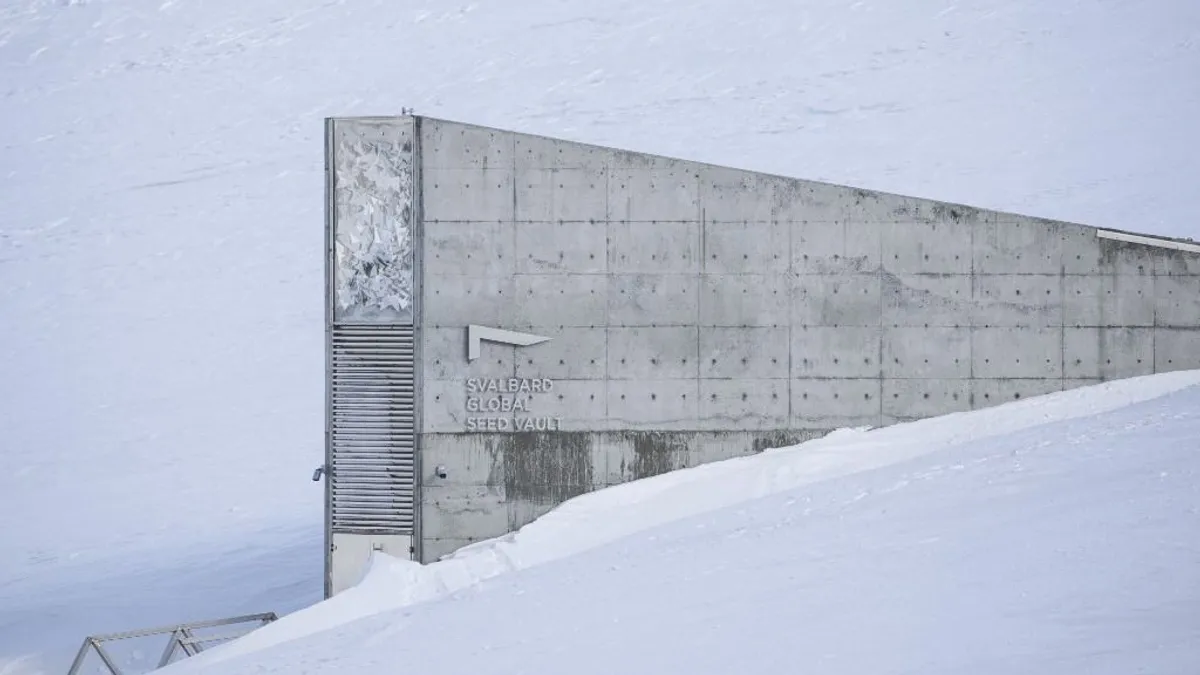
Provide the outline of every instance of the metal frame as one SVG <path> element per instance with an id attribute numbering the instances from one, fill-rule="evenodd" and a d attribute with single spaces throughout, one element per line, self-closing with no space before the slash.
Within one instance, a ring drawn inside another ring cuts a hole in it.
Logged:
<path id="1" fill-rule="evenodd" d="M 326 174 L 325 221 L 325 306 L 325 429 L 324 468 L 325 472 L 324 489 L 324 598 L 330 598 L 332 589 L 331 573 L 333 553 L 332 510 L 332 482 L 328 475 L 332 462 L 333 395 L 332 383 L 333 377 L 333 332 L 335 313 L 334 305 L 335 297 L 335 270 L 336 172 L 332 163 L 335 144 L 335 119 L 325 118 L 325 170 Z"/>
<path id="2" fill-rule="evenodd" d="M 413 197 L 412 201 L 413 261 L 413 276 L 414 379 L 413 384 L 414 404 L 414 521 L 412 539 L 412 559 L 423 563 L 423 492 L 422 487 L 423 479 L 423 389 L 424 371 L 423 367 L 424 321 L 424 242 L 422 117 L 413 116 Z"/>
<path id="3" fill-rule="evenodd" d="M 339 327 L 345 327 L 337 322 L 336 297 L 337 186 L 336 135 L 337 123 L 344 118 L 329 117 L 324 119 L 325 179 L 325 436 L 324 463 L 312 477 L 317 480 L 324 474 L 324 519 L 324 597 L 331 597 L 333 589 L 334 542 L 336 526 L 334 515 L 334 440 L 337 423 L 334 412 L 337 341 Z M 423 268 L 423 224 L 420 117 L 408 116 L 412 124 L 412 172 L 413 190 L 411 211 L 412 243 L 413 303 L 411 327 L 413 338 L 413 378 L 412 382 L 413 410 L 412 417 L 413 427 L 412 442 L 413 486 L 410 558 L 417 561 L 422 560 L 421 531 L 421 460 L 422 358 Z M 402 120 L 406 117 L 360 117 L 351 119 L 377 119 Z"/>
<path id="4" fill-rule="evenodd" d="M 204 643 L 223 642 L 242 637 L 256 628 L 276 621 L 278 617 L 274 612 L 268 612 L 229 618 L 189 623 L 110 634 L 90 636 L 85 638 L 69 670 L 67 675 L 78 675 L 89 652 L 94 650 L 101 661 L 112 675 L 122 675 L 122 671 L 110 654 L 104 648 L 100 643 L 165 634 L 170 634 L 168 643 L 156 667 L 161 668 L 169 664 L 176 651 L 181 651 L 187 656 L 193 656 L 204 650 Z M 223 633 L 215 636 L 195 636 L 195 630 L 240 624 L 259 621 L 260 625 L 245 631 Z"/>

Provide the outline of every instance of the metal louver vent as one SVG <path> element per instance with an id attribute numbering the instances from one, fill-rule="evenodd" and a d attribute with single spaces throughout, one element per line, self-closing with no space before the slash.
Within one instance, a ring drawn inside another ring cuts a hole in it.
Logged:
<path id="1" fill-rule="evenodd" d="M 412 534 L 414 530 L 415 458 L 415 424 L 414 327 L 399 325 L 353 325 L 337 324 L 332 331 L 330 450 L 331 529 L 336 533 L 361 534 Z"/>

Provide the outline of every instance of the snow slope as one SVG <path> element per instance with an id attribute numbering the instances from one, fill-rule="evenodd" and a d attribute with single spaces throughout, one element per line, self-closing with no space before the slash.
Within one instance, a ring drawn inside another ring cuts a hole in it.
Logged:
<path id="1" fill-rule="evenodd" d="M 1150 0 L 1063 4 L 1028 0 L 760 3 L 660 0 L 598 4 L 581 0 L 430 4 L 399 0 L 163 0 L 0 0 L 0 411 L 0 604 L 41 620 L 79 573 L 161 578 L 155 597 L 172 597 L 180 620 L 290 606 L 318 592 L 320 489 L 307 479 L 322 457 L 322 116 L 397 112 L 402 105 L 429 114 L 724 164 L 1135 230 L 1200 236 L 1200 211 L 1189 178 L 1199 173 L 1198 3 Z M 273 547 L 292 532 L 286 556 L 304 590 L 251 600 L 202 593 L 241 571 L 222 551 Z M 69 610 L 81 626 L 130 627 L 100 608 L 114 599 L 101 593 Z M 5 626 L 0 658 L 36 647 Z M 180 566 L 205 571 L 205 580 L 168 575 Z"/>
<path id="2" fill-rule="evenodd" d="M 383 672 L 571 674 L 644 673 L 837 673 L 841 675 L 915 673 L 1191 674 L 1200 660 L 1200 375 L 1187 373 L 1194 386 L 1152 400 L 1117 407 L 1137 398 L 1129 387 L 1098 388 L 870 432 L 849 432 L 801 446 L 680 472 L 584 496 L 513 537 L 460 552 L 455 558 L 426 567 L 381 558 L 363 584 L 236 642 L 163 671 L 164 675 Z M 560 536 L 587 537 L 595 525 L 601 532 L 590 548 Z M 492 575 L 499 562 L 513 571 Z M 563 558 L 564 548 L 583 551 Z"/>
<path id="3" fill-rule="evenodd" d="M 104 555 L 90 554 L 86 562 L 36 567 L 19 577 L 0 581 L 0 675 L 63 675 L 85 636 L 176 624 L 180 622 L 256 613 L 269 610 L 285 613 L 312 605 L 322 599 L 320 582 L 323 572 L 322 559 L 312 554 L 314 543 L 319 552 L 322 530 L 319 526 L 265 531 L 251 539 L 199 541 L 183 548 L 142 551 L 116 550 Z M 156 661 L 167 644 L 165 635 L 109 646 L 117 659 L 139 651 Z M 100 675 L 104 671 L 88 670 L 82 675 Z M 143 672 L 128 668 L 127 673 Z"/>

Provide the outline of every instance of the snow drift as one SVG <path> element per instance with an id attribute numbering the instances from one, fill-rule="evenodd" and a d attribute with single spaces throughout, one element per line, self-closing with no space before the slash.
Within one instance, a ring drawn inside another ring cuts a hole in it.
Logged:
<path id="1" fill-rule="evenodd" d="M 654 543 L 720 521 L 744 531 L 737 514 L 753 511 L 763 540 L 794 524 L 793 509 L 781 509 L 772 524 L 770 507 L 751 504 L 774 495 L 787 495 L 787 504 L 801 503 L 826 515 L 797 521 L 800 527 L 819 530 L 827 540 L 809 540 L 793 552 L 796 562 L 791 574 L 808 576 L 826 568 L 810 569 L 805 552 L 855 539 L 864 550 L 889 547 L 871 510 L 857 514 L 869 522 L 837 525 L 843 513 L 813 494 L 858 492 L 860 499 L 879 493 L 881 482 L 893 485 L 886 493 L 905 487 L 906 500 L 942 502 L 952 514 L 928 514 L 929 524 L 906 520 L 905 527 L 939 530 L 955 520 L 991 517 L 953 504 L 976 489 L 986 493 L 1002 482 L 1010 495 L 1031 494 L 1030 502 L 1007 505 L 1017 511 L 1044 514 L 1046 523 L 1010 521 L 1005 537 L 1019 537 L 1019 527 L 1030 527 L 1024 550 L 1040 557 L 1071 543 L 1042 536 L 1038 528 L 1070 529 L 1064 521 L 1088 515 L 1053 507 L 1063 501 L 1104 502 L 1103 490 L 1123 490 L 1132 501 L 1109 503 L 1104 513 L 1116 523 L 1139 519 L 1135 503 L 1153 495 L 1138 494 L 1149 465 L 1176 472 L 1176 488 L 1200 467 L 1200 436 L 1188 439 L 1185 432 L 1200 430 L 1200 370 L 1132 379 L 876 430 L 845 430 L 805 444 L 662 475 L 576 497 L 514 534 L 464 549 L 428 567 L 380 556 L 361 585 L 182 665 L 180 673 L 203 667 L 215 672 L 237 672 L 238 667 L 282 668 L 292 650 L 336 667 L 359 667 L 365 657 L 339 642 L 358 636 L 371 645 L 371 631 L 385 631 L 398 645 L 382 651 L 409 665 L 408 649 L 427 653 L 416 668 L 433 672 L 463 672 L 486 667 L 483 656 L 461 671 L 440 671 L 435 653 L 459 653 L 452 641 L 467 634 L 448 633 L 428 646 L 408 637 L 417 614 L 432 613 L 451 622 L 475 620 L 455 615 L 485 610 L 471 603 L 451 602 L 452 609 L 403 609 L 449 597 L 462 600 L 467 589 L 494 598 L 498 588 L 540 590 L 528 578 L 544 581 L 556 574 L 583 581 L 598 559 L 613 560 L 612 550 L 636 549 L 646 557 L 662 556 L 646 572 L 665 584 L 675 566 L 690 567 L 674 550 L 656 550 Z M 723 572 L 689 590 L 699 599 L 709 595 L 708 583 L 744 584 L 740 577 L 763 564 L 752 557 L 741 558 L 734 544 Z M 1177 537 L 1200 521 L 1188 508 L 1200 507 L 1200 489 L 1162 496 L 1180 509 L 1165 526 Z M 977 584 L 1020 584 L 999 561 L 986 568 L 993 577 L 977 576 L 946 553 L 936 561 Z M 1089 485 L 1084 478 L 1066 481 L 1062 495 L 1047 491 L 1043 472 L 1106 476 L 1105 483 Z M 947 549 L 969 561 L 980 557 L 968 544 L 974 535 L 957 529 L 945 534 Z M 856 583 L 875 588 L 884 582 L 860 567 L 858 575 L 838 580 L 849 601 Z M 539 624 L 544 616 L 489 609 L 520 625 Z M 927 477 L 961 471 L 969 478 L 942 486 L 950 495 L 935 492 L 945 481 Z M 559 644 L 557 650 L 577 656 L 590 651 L 584 635 L 572 646 Z M 1095 573 L 1098 585 L 1107 573 L 1114 584 L 1131 570 L 1103 567 Z M 654 672 L 649 666 L 631 659 L 618 665 L 621 672 Z M 565 561 L 542 575 L 527 577 L 515 572 L 556 562 Z M 1146 408 L 1125 408 L 1186 388 L 1184 393 Z M 1131 473 L 1133 485 L 1123 484 L 1119 470 L 1089 466 L 1111 462 Z M 552 609 L 558 621 L 570 621 L 571 607 L 583 607 L 569 603 Z M 1027 598 L 1035 607 L 1048 606 L 1055 591 L 1046 587 L 1042 597 Z M 628 613 L 643 613 L 645 600 L 625 596 Z M 636 625 L 618 629 L 612 640 L 635 640 Z M 926 599 L 927 603 L 962 609 L 960 598 Z M 729 533 L 721 532 L 706 543 L 719 550 Z M 1190 555 L 1200 555 L 1200 543 L 1179 542 Z M 1110 531 L 1114 544 L 1139 533 Z M 537 645 L 517 649 L 537 661 Z M 1189 573 L 1173 567 L 1165 571 L 1175 575 Z M 673 662 L 661 664 L 669 670 L 681 668 Z M 1200 632 L 1200 616 L 1190 623 Z M 388 660 L 370 661 L 381 668 Z M 1009 455 L 1023 458 L 1012 465 Z"/>

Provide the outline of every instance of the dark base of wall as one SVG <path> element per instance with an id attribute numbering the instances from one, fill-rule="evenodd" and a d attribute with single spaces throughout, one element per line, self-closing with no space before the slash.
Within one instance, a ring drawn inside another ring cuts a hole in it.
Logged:
<path id="1" fill-rule="evenodd" d="M 714 431 L 541 432 L 480 434 L 428 434 L 421 436 L 422 463 L 420 560 L 427 563 L 473 542 L 493 538 L 522 527 L 567 500 L 590 491 L 706 463 L 759 453 L 766 449 L 792 445 L 825 435 L 829 430 Z M 445 470 L 445 479 L 437 476 L 439 466 Z"/>

